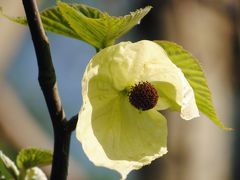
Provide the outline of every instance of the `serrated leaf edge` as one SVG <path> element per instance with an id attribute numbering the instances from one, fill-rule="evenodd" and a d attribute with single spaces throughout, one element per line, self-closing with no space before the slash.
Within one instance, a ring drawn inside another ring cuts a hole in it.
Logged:
<path id="1" fill-rule="evenodd" d="M 195 57 L 181 46 L 173 42 L 156 40 L 152 42 L 154 42 L 161 46 L 165 51 L 169 57 L 176 66 L 181 69 L 185 76 L 187 80 L 192 87 L 194 91 L 196 102 L 198 107 L 200 111 L 204 114 L 210 119 L 211 119 L 213 123 L 214 123 L 221 128 L 226 131 L 231 131 L 234 129 L 226 127 L 224 125 L 219 119 L 215 111 L 215 109 L 213 105 L 212 97 L 211 93 L 207 84 L 207 79 L 206 79 L 203 71 L 200 64 Z M 208 109 L 209 113 L 208 115 L 203 109 L 203 105 L 200 101 L 199 103 L 199 98 L 202 98 L 199 93 L 197 93 L 195 92 L 200 89 L 193 88 L 195 87 L 191 85 L 196 82 L 192 80 L 195 77 L 188 77 L 187 73 L 180 67 L 178 63 L 174 62 L 171 58 L 171 54 L 166 51 L 168 50 L 165 50 L 161 43 L 167 43 L 169 46 L 170 44 L 175 46 L 181 50 L 180 52 L 185 53 L 192 59 L 193 59 L 195 64 L 196 64 L 195 68 L 197 68 L 197 70 L 202 72 L 203 73 L 198 72 L 203 76 L 204 80 L 204 81 L 200 83 L 204 83 L 207 89 L 208 90 L 203 92 L 208 94 L 204 94 L 206 99 L 206 95 L 209 100 L 211 104 L 207 104 L 210 106 L 206 106 L 206 104 L 204 104 L 204 108 Z"/>

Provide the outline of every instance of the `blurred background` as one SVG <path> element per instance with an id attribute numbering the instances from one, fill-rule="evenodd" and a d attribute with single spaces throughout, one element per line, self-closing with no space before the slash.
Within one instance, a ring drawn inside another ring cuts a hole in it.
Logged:
<path id="1" fill-rule="evenodd" d="M 153 40 L 158 39 L 168 40 L 177 42 L 199 59 L 207 77 L 208 83 L 213 95 L 213 99 L 217 113 L 224 124 L 235 129 L 235 132 L 224 132 L 203 115 L 199 118 L 188 122 L 181 120 L 177 113 L 169 113 L 168 125 L 169 124 L 168 154 L 140 170 L 132 172 L 129 176 L 128 180 L 240 180 L 240 138 L 239 134 L 240 126 L 240 59 L 240 0 L 124 0 L 120 1 L 116 0 L 76 0 L 70 2 L 80 2 L 96 7 L 113 15 L 124 15 L 138 8 L 148 5 L 152 5 L 153 9 L 142 21 L 139 25 L 121 39 L 121 41 L 127 40 L 136 41 L 143 39 Z M 11 22 L 0 17 L 0 149 L 13 159 L 21 148 L 31 147 L 35 146 L 52 150 L 52 132 L 50 119 L 43 96 L 37 81 L 37 67 L 35 53 L 28 28 Z M 95 49 L 84 42 L 51 33 L 47 33 L 50 41 L 53 60 L 57 75 L 60 93 L 65 111 L 68 117 L 75 115 L 79 110 L 81 105 L 81 80 L 83 72 L 89 60 L 95 53 Z M 85 156 L 73 133 L 71 147 L 71 157 L 68 180 L 119 180 L 118 174 L 104 168 L 95 167 Z M 13 16 L 24 16 L 23 8 L 20 0 L 0 0 L 0 5 L 6 14 Z M 40 9 L 54 5 L 54 0 L 38 0 Z M 50 167 L 44 169 L 48 174 Z"/>

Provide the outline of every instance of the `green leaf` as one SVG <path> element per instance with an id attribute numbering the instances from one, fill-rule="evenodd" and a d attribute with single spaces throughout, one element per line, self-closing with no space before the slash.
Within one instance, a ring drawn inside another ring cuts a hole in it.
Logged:
<path id="1" fill-rule="evenodd" d="M 12 17 L 5 14 L 4 13 L 2 9 L 2 7 L 0 7 L 0 18 L 1 16 L 5 18 L 6 18 L 11 21 L 21 24 L 26 25 L 27 23 L 27 22 L 26 18 L 22 17 Z"/>
<path id="2" fill-rule="evenodd" d="M 46 150 L 39 149 L 35 148 L 28 148 L 30 149 L 25 149 L 21 150 L 17 157 L 17 166 L 21 169 L 28 169 L 36 166 L 40 166 L 47 165 L 51 164 L 52 160 L 52 154 L 50 151 Z"/>
<path id="3" fill-rule="evenodd" d="M 59 34 L 65 36 L 73 38 L 82 40 L 69 25 L 68 23 L 63 17 L 60 12 L 58 7 L 54 7 L 45 10 L 40 13 L 43 24 L 45 30 Z M 27 25 L 27 19 L 24 17 L 12 17 L 5 14 L 0 10 L 0 17 L 2 16 L 10 20 L 11 21 L 24 25 Z"/>
<path id="4" fill-rule="evenodd" d="M 3 151 L 0 151 L 0 162 L 4 167 L 10 175 L 16 179 L 18 177 L 19 173 L 19 172 L 14 162 L 5 155 L 1 152 Z M 1 170 L 0 176 L 2 175 L 1 173 L 3 173 Z M 8 175 L 4 174 L 3 175 L 7 176 Z"/>
<path id="5" fill-rule="evenodd" d="M 182 70 L 186 78 L 192 87 L 194 91 L 196 102 L 198 107 L 200 111 L 206 115 L 209 118 L 218 126 L 223 129 L 228 131 L 233 129 L 225 127 L 219 119 L 216 113 L 214 108 L 210 91 L 208 87 L 207 82 L 201 67 L 196 58 L 194 57 L 188 52 L 180 46 L 172 42 L 164 41 L 153 41 L 155 42 L 161 46 L 166 52 L 173 63 Z"/>
<path id="6" fill-rule="evenodd" d="M 80 4 L 72 4 L 68 3 L 58 2 L 56 7 L 50 8 L 45 10 L 40 13 L 41 17 L 45 30 L 73 38 L 77 39 L 82 40 L 92 45 L 98 49 L 101 49 L 110 45 L 114 44 L 115 40 L 122 36 L 140 22 L 141 19 L 150 11 L 151 7 L 149 6 L 135 11 L 130 13 L 129 15 L 117 17 L 108 15 L 108 14 L 97 9 L 86 5 Z M 1 15 L 10 20 L 18 23 L 26 25 L 27 21 L 25 18 L 21 17 L 14 18 L 6 15 L 0 12 L 0 16 Z"/>
<path id="7" fill-rule="evenodd" d="M 58 2 L 58 6 L 63 16 L 69 24 L 82 39 L 97 48 L 103 48 L 108 46 L 114 44 L 115 40 L 124 34 L 128 31 L 134 26 L 150 11 L 151 7 L 149 6 L 131 13 L 128 15 L 122 17 L 118 17 L 110 16 L 106 13 L 104 13 L 96 9 L 83 5 L 78 5 L 82 8 L 75 8 L 66 3 Z M 83 13 L 82 9 L 84 6 L 88 13 Z M 92 16 L 87 16 L 90 14 Z"/>

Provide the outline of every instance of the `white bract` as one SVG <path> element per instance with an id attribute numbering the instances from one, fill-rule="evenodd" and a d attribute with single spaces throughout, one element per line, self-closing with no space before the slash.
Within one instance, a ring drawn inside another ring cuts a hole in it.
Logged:
<path id="1" fill-rule="evenodd" d="M 47 177 L 46 176 L 41 169 L 37 167 L 32 167 L 34 168 L 31 168 L 26 171 L 26 175 L 24 179 L 25 180 L 47 180 Z"/>
<path id="2" fill-rule="evenodd" d="M 98 166 L 103 166 L 118 171 L 124 180 L 130 171 L 141 168 L 143 166 L 149 164 L 155 159 L 162 156 L 167 153 L 167 124 L 166 120 L 159 110 L 169 109 L 180 111 L 181 118 L 188 120 L 200 116 L 195 102 L 194 93 L 191 87 L 185 78 L 181 70 L 175 66 L 168 57 L 163 49 L 158 45 L 150 41 L 144 40 L 135 43 L 125 42 L 103 49 L 91 59 L 84 74 L 82 82 L 82 86 L 83 104 L 79 116 L 77 127 L 77 137 L 82 144 L 84 152 L 93 163 Z M 152 108 L 147 110 L 138 109 L 131 104 L 129 100 L 129 95 L 133 87 L 142 82 L 147 82 L 151 84 L 157 92 L 158 96 L 157 104 Z"/>

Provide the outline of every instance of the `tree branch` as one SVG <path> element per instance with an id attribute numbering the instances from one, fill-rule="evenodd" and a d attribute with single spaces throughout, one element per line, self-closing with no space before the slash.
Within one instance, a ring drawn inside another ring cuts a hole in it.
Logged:
<path id="1" fill-rule="evenodd" d="M 38 10 L 35 0 L 23 0 L 23 2 L 28 22 L 29 27 L 31 32 L 32 38 L 34 45 L 37 58 L 39 73 L 38 79 L 46 101 L 50 115 L 52 120 L 53 126 L 57 126 L 58 123 L 64 120 L 65 120 L 65 114 L 63 110 L 59 96 L 54 67 L 52 61 L 48 39 L 44 31 Z"/>
<path id="2" fill-rule="evenodd" d="M 43 28 L 39 12 L 37 7 L 36 0 L 22 0 L 27 18 L 37 58 L 38 67 L 39 71 L 38 80 L 44 96 L 52 122 L 54 133 L 54 149 L 52 167 L 51 176 L 51 180 L 66 180 L 68 171 L 68 164 L 70 141 L 71 133 L 76 127 L 77 118 L 73 118 L 71 121 L 67 122 L 65 115 L 61 102 L 58 90 L 55 72 L 54 67 L 52 61 L 50 49 L 48 39 Z"/>

